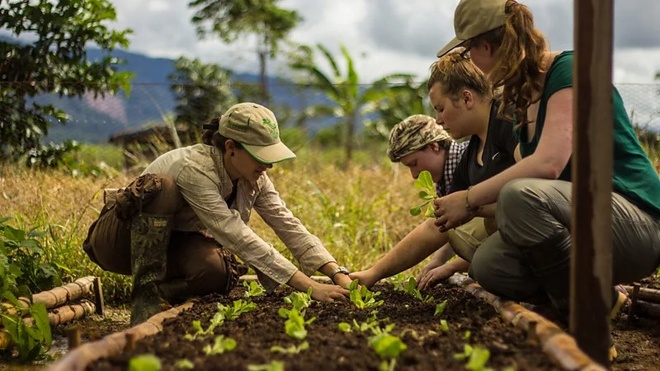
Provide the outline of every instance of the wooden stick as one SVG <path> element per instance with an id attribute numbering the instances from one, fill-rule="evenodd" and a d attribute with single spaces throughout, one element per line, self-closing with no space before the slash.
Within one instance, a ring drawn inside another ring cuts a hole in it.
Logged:
<path id="1" fill-rule="evenodd" d="M 32 303 L 43 303 L 47 309 L 55 308 L 62 305 L 67 302 L 79 299 L 85 295 L 92 292 L 93 284 L 96 277 L 92 276 L 86 276 L 71 283 L 48 290 L 32 295 Z M 27 308 L 31 305 L 30 299 L 23 297 L 19 297 L 18 299 L 20 307 Z M 11 305 L 8 304 L 3 304 L 7 307 Z"/>
<path id="2" fill-rule="evenodd" d="M 660 303 L 660 290 L 648 288 L 639 288 L 638 298 L 648 302 Z M 629 294 L 632 294 L 636 286 L 638 287 L 639 284 L 635 284 L 637 285 L 629 286 L 625 285 L 623 286 Z"/>
<path id="3" fill-rule="evenodd" d="M 96 314 L 103 316 L 104 314 L 104 298 L 103 294 L 102 283 L 99 277 L 95 277 L 94 281 L 93 282 L 95 298 L 96 310 Z"/>
<path id="4" fill-rule="evenodd" d="M 66 331 L 68 342 L 68 347 L 69 351 L 70 351 L 80 346 L 81 340 L 81 334 L 80 327 L 76 325 L 66 329 Z"/>
<path id="5" fill-rule="evenodd" d="M 576 340 L 565 332 L 555 324 L 538 314 L 525 308 L 514 302 L 503 299 L 487 291 L 467 276 L 458 273 L 449 278 L 449 282 L 462 288 L 476 297 L 484 300 L 493 306 L 496 311 L 507 321 L 526 332 L 534 334 L 541 346 L 543 351 L 559 366 L 567 370 L 606 370 L 585 354 L 577 345 Z"/>
<path id="6" fill-rule="evenodd" d="M 636 282 L 635 282 L 631 292 L 631 304 L 629 308 L 628 315 L 628 319 L 630 322 L 634 318 L 638 304 L 639 293 L 640 289 L 640 284 Z"/>
<path id="7" fill-rule="evenodd" d="M 155 315 L 145 322 L 141 324 L 123 331 L 111 334 L 97 341 L 85 344 L 77 348 L 49 367 L 47 371 L 83 371 L 91 363 L 99 359 L 108 357 L 119 354 L 123 351 L 127 343 L 127 334 L 134 336 L 134 340 L 138 341 L 144 337 L 158 333 L 163 330 L 163 321 L 170 318 L 174 318 L 182 312 L 189 309 L 194 305 L 195 301 L 189 301 L 181 305 Z"/>

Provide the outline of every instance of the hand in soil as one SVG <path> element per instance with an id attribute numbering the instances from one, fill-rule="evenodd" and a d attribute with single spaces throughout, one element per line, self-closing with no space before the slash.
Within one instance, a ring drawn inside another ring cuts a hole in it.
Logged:
<path id="1" fill-rule="evenodd" d="M 360 285 L 363 285 L 370 289 L 379 279 L 372 269 L 362 271 L 354 272 L 349 274 L 350 279 L 353 280 L 357 279 Z"/>
<path id="2" fill-rule="evenodd" d="M 431 288 L 435 286 L 439 283 L 447 279 L 454 274 L 454 270 L 449 267 L 445 264 L 430 270 L 425 274 L 421 278 L 418 282 L 417 288 L 421 291 L 423 291 Z"/>
<path id="3" fill-rule="evenodd" d="M 346 289 L 348 289 L 348 288 L 352 281 L 349 275 L 344 274 L 342 273 L 338 273 L 335 277 L 335 284 Z"/>
<path id="4" fill-rule="evenodd" d="M 346 301 L 350 294 L 350 292 L 346 289 L 337 285 L 332 284 L 328 284 L 316 283 L 312 288 L 312 298 L 319 301 L 328 302 L 332 302 L 338 300 Z"/>

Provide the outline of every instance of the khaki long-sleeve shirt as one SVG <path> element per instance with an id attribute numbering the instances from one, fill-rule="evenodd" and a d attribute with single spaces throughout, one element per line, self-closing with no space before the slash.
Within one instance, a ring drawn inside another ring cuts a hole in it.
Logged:
<path id="1" fill-rule="evenodd" d="M 228 249 L 256 271 L 263 285 L 269 290 L 288 281 L 298 269 L 293 264 L 247 226 L 253 208 L 284 243 L 301 266 L 301 270 L 308 276 L 327 263 L 335 261 L 318 238 L 310 233 L 286 206 L 265 172 L 254 184 L 240 178 L 237 184 L 237 194 L 233 205 L 227 205 L 225 199 L 232 193 L 233 185 L 229 176 L 224 167 L 220 151 L 216 147 L 199 144 L 174 150 L 163 154 L 148 166 L 143 173 L 167 174 L 173 177 L 186 203 L 181 211 L 174 218 L 174 230 L 189 231 L 205 231 L 211 234 L 223 247 Z"/>

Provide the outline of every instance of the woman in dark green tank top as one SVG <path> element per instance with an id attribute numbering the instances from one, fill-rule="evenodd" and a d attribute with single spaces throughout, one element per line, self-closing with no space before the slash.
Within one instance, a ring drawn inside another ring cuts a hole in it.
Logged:
<path id="1" fill-rule="evenodd" d="M 572 114 L 573 91 L 572 84 L 573 52 L 549 52 L 543 35 L 534 27 L 530 9 L 514 0 L 461 0 L 455 12 L 456 38 L 438 52 L 439 57 L 460 45 L 469 50 L 471 59 L 487 74 L 495 86 L 502 89 L 503 102 L 499 110 L 501 116 L 515 119 L 523 159 L 510 168 L 464 192 L 457 192 L 435 201 L 437 224 L 442 230 L 454 227 L 470 219 L 469 210 L 498 201 L 497 216 L 499 231 L 482 244 L 473 257 L 470 273 L 486 290 L 514 300 L 531 300 L 545 294 L 560 313 L 567 314 L 569 285 L 571 196 Z M 615 284 L 638 280 L 653 273 L 660 264 L 660 179 L 638 141 L 618 91 L 612 87 L 614 118 L 612 124 L 604 123 L 604 130 L 614 130 L 614 160 L 612 204 L 613 220 L 613 279 Z M 615 291 L 614 300 L 625 300 Z"/>

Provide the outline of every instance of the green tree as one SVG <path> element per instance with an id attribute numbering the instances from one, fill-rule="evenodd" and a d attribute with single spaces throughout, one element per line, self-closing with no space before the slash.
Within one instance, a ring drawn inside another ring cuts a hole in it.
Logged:
<path id="1" fill-rule="evenodd" d="M 262 90 L 262 104 L 269 105 L 269 95 L 267 75 L 267 60 L 276 56 L 281 42 L 285 40 L 288 34 L 302 19 L 295 11 L 283 9 L 277 6 L 278 0 L 191 0 L 188 5 L 196 11 L 191 21 L 196 26 L 198 35 L 203 38 L 209 33 L 216 33 L 224 42 L 233 43 L 241 36 L 253 35 L 257 37 L 257 51 L 260 69 L 260 82 Z"/>
<path id="2" fill-rule="evenodd" d="M 186 124 L 192 132 L 197 134 L 201 133 L 202 125 L 211 118 L 220 114 L 237 102 L 231 86 L 231 71 L 222 68 L 215 64 L 204 64 L 198 59 L 191 60 L 182 56 L 175 63 L 175 71 L 167 77 L 171 83 L 171 90 L 175 93 L 176 109 L 176 122 Z"/>
<path id="3" fill-rule="evenodd" d="M 401 82 L 390 87 L 388 96 L 377 103 L 374 110 L 377 115 L 372 119 L 365 120 L 365 134 L 369 137 L 380 139 L 388 139 L 391 128 L 395 125 L 411 115 L 416 114 L 429 114 L 434 117 L 433 109 L 426 102 L 426 97 L 428 93 L 426 86 L 426 82 L 419 83 L 414 80 L 413 76 L 400 75 Z"/>
<path id="4" fill-rule="evenodd" d="M 313 88 L 321 91 L 333 103 L 330 105 L 321 103 L 308 107 L 305 111 L 305 115 L 309 117 L 324 117 L 332 116 L 340 118 L 338 125 L 343 129 L 343 138 L 347 163 L 351 162 L 354 145 L 356 126 L 359 119 L 375 112 L 379 102 L 391 95 L 390 86 L 393 82 L 403 79 L 411 79 L 412 75 L 404 74 L 391 74 L 376 81 L 365 88 L 361 88 L 357 71 L 354 67 L 353 59 L 345 46 L 341 46 L 341 52 L 345 60 L 346 70 L 343 74 L 336 60 L 324 46 L 319 44 L 317 48 L 325 59 L 331 70 L 331 75 L 324 73 L 315 62 L 314 49 L 306 46 L 301 48 L 300 54 L 294 55 L 290 63 L 291 68 L 304 74 L 305 81 L 309 82 Z"/>
<path id="5" fill-rule="evenodd" d="M 0 159 L 16 158 L 30 150 L 39 147 L 43 135 L 47 134 L 49 124 L 54 121 L 65 125 L 67 118 L 66 113 L 51 104 L 40 104 L 34 99 L 43 94 L 52 94 L 62 97 L 81 97 L 86 93 L 92 93 L 95 97 L 121 90 L 129 94 L 131 73 L 117 72 L 114 67 L 121 61 L 107 55 L 95 61 L 87 61 L 86 44 L 93 43 L 107 53 L 118 46 L 128 47 L 127 30 L 115 31 L 107 28 L 106 22 L 116 20 L 116 13 L 109 0 L 72 0 L 55 2 L 47 0 L 9 0 L 0 2 L 0 30 L 12 37 L 0 39 L 0 139 Z M 36 40 L 30 42 L 18 41 L 23 37 Z"/>

